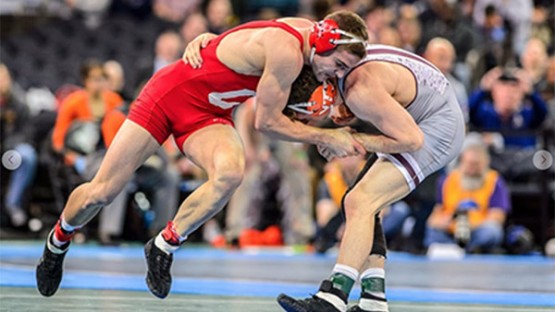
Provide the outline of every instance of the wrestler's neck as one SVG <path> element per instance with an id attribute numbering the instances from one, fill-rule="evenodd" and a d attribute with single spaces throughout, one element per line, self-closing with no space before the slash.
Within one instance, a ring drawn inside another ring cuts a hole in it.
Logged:
<path id="1" fill-rule="evenodd" d="M 312 64 L 312 60 L 314 56 L 314 51 L 309 41 L 310 29 L 305 32 L 307 33 L 302 33 L 303 37 L 303 52 L 302 50 L 303 56 L 303 60 L 305 65 L 310 65 Z"/>
<path id="2" fill-rule="evenodd" d="M 311 54 L 312 53 L 311 48 L 309 41 L 309 37 L 312 29 L 314 25 L 313 21 L 303 18 L 282 18 L 277 21 L 283 22 L 296 29 L 301 35 L 303 39 L 303 58 L 304 64 L 308 65 L 310 64 Z"/>

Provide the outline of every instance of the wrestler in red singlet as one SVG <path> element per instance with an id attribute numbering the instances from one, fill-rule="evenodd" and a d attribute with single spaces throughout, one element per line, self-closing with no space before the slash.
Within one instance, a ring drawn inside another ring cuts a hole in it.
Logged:
<path id="1" fill-rule="evenodd" d="M 300 50 L 304 49 L 302 35 L 286 23 L 275 21 L 258 21 L 245 24 L 228 31 L 219 36 L 214 40 L 201 52 L 204 60 L 203 66 L 198 69 L 194 69 L 180 60 L 158 71 L 149 81 L 139 95 L 130 113 L 128 118 L 143 127 L 161 144 L 165 141 L 169 135 L 173 134 L 180 149 L 187 138 L 197 130 L 216 123 L 233 125 L 232 114 L 233 107 L 243 102 L 250 97 L 254 96 L 260 76 L 255 76 L 240 74 L 229 68 L 220 61 L 216 54 L 217 48 L 222 39 L 228 34 L 242 29 L 251 28 L 277 27 L 283 29 L 299 39 L 301 45 Z"/>

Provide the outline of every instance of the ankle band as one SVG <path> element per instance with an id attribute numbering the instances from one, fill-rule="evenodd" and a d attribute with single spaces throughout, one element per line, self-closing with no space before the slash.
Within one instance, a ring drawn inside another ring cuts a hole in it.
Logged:
<path id="1" fill-rule="evenodd" d="M 173 222 L 169 221 L 167 225 L 161 233 L 163 238 L 167 243 L 171 245 L 178 246 L 184 241 L 185 241 L 186 237 L 184 237 L 177 233 Z"/>

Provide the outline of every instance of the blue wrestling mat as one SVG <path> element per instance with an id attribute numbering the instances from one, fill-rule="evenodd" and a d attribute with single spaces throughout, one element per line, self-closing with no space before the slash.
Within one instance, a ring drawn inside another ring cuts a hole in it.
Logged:
<path id="1" fill-rule="evenodd" d="M 505 307 L 516 309 L 544 309 L 555 311 L 555 260 L 539 256 L 468 256 L 461 260 L 430 260 L 425 257 L 398 253 L 390 253 L 386 270 L 387 294 L 391 307 L 391 311 L 395 311 L 396 303 L 403 305 L 463 306 L 485 306 L 490 308 L 475 311 L 496 311 Z M 170 298 L 182 295 L 198 298 L 212 297 L 233 300 L 240 298 L 256 298 L 269 303 L 281 292 L 298 297 L 305 297 L 315 292 L 321 279 L 327 277 L 334 263 L 335 255 L 316 255 L 296 252 L 294 248 L 231 250 L 219 250 L 206 247 L 186 246 L 176 253 L 172 271 L 174 279 Z M 138 245 L 125 247 L 100 247 L 92 245 L 76 245 L 71 247 L 66 259 L 64 276 L 59 293 L 90 289 L 112 291 L 129 291 L 130 298 L 140 293 L 146 297 L 150 296 L 144 281 L 146 269 L 142 246 Z M 38 300 L 43 298 L 33 289 L 35 285 L 34 268 L 43 248 L 42 243 L 22 243 L 1 241 L 0 249 L 0 299 L 5 300 L 4 293 L 10 293 L 14 297 L 14 290 L 25 289 L 22 293 L 35 293 L 31 297 Z M 359 289 L 354 288 L 350 299 L 356 301 Z M 272 305 L 271 311 L 281 311 L 277 305 Z"/>

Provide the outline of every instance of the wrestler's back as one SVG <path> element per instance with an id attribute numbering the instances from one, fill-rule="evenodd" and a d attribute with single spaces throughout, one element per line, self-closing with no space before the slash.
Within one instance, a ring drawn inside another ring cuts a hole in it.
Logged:
<path id="1" fill-rule="evenodd" d="M 286 29 L 279 27 L 264 27 L 260 28 L 251 28 L 243 29 L 230 33 L 219 42 L 216 52 L 219 61 L 237 73 L 241 73 L 247 75 L 261 75 L 265 64 L 265 47 L 264 42 L 270 40 L 269 45 L 272 48 L 281 51 L 289 45 L 298 51 L 299 60 L 302 60 L 301 41 L 296 38 Z M 293 29 L 300 33 L 311 28 L 315 24 L 311 21 L 303 18 L 283 18 L 276 21 L 288 25 Z"/>
<path id="2" fill-rule="evenodd" d="M 201 52 L 204 62 L 201 68 L 195 69 L 181 60 L 160 70 L 154 76 L 143 89 L 142 94 L 159 103 L 169 111 L 174 110 L 176 106 L 187 106 L 192 105 L 219 114 L 225 114 L 235 106 L 254 96 L 263 67 L 263 55 L 262 46 L 257 38 L 263 35 L 269 35 L 273 32 L 287 32 L 291 35 L 285 34 L 288 40 L 296 41 L 299 51 L 299 57 L 301 57 L 302 37 L 298 31 L 285 23 L 274 21 L 259 21 L 241 25 L 221 35 L 209 43 Z"/>

